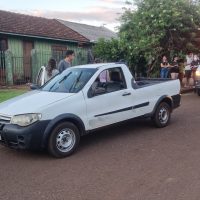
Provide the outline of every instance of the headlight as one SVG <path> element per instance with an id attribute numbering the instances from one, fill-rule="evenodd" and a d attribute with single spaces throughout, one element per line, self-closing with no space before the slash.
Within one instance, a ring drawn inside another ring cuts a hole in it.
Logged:
<path id="1" fill-rule="evenodd" d="M 12 117 L 11 122 L 11 124 L 15 124 L 21 126 L 27 126 L 32 124 L 36 122 L 37 121 L 39 121 L 42 117 L 42 115 L 40 114 L 23 114 L 21 115 L 17 115 Z"/>
<path id="2" fill-rule="evenodd" d="M 200 71 L 196 71 L 196 76 L 200 76 Z"/>

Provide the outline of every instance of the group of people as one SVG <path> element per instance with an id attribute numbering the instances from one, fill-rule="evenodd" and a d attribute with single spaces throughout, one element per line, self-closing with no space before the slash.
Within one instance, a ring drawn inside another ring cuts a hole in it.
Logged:
<path id="1" fill-rule="evenodd" d="M 50 58 L 46 67 L 45 66 L 46 71 L 45 69 L 45 75 L 44 79 L 45 79 L 44 81 L 46 82 L 59 73 L 61 73 L 66 69 L 72 66 L 71 65 L 71 64 L 75 56 L 74 51 L 72 50 L 67 50 L 65 56 L 65 58 L 59 62 L 58 67 L 56 61 L 56 60 L 52 58 Z"/>
<path id="2" fill-rule="evenodd" d="M 174 56 L 172 62 L 168 62 L 167 56 L 163 55 L 162 60 L 160 66 L 161 68 L 160 73 L 160 77 L 163 78 L 179 79 L 183 85 L 184 86 L 186 87 L 193 84 L 189 84 L 190 80 L 193 80 L 194 83 L 195 76 L 195 72 L 197 68 L 200 64 L 200 60 L 197 54 L 192 54 L 194 53 L 190 52 L 186 55 L 185 59 Z M 70 67 L 75 55 L 73 50 L 67 50 L 65 56 L 65 58 L 59 62 L 58 66 L 57 67 L 56 60 L 52 58 L 49 59 L 48 64 L 46 67 L 45 79 L 45 83 L 46 82 L 59 73 L 61 73 L 66 69 Z"/>
<path id="3" fill-rule="evenodd" d="M 165 55 L 162 57 L 162 61 L 160 65 L 161 68 L 160 73 L 160 77 L 163 78 L 180 79 L 180 80 L 184 87 L 192 86 L 195 78 L 195 72 L 197 68 L 200 64 L 200 60 L 197 54 L 192 54 L 194 53 L 190 52 L 186 55 L 185 59 L 181 58 L 177 57 L 179 56 L 174 56 L 173 61 L 170 63 Z M 189 83 L 190 82 L 191 82 L 193 83 Z"/>

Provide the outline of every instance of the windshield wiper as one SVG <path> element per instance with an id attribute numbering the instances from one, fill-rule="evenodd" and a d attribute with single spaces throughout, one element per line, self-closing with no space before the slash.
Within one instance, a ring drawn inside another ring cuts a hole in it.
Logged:
<path id="1" fill-rule="evenodd" d="M 71 91 L 74 87 L 75 89 L 75 87 L 79 81 L 83 72 L 81 71 L 80 75 L 79 75 L 74 83 L 74 85 L 73 83 L 69 90 L 70 94 L 71 92 Z"/>
<path id="2" fill-rule="evenodd" d="M 59 84 L 68 78 L 68 76 L 73 72 L 71 72 L 65 76 L 58 82 Z M 50 92 L 57 83 L 57 80 L 50 88 L 49 90 Z"/>
<path id="3" fill-rule="evenodd" d="M 70 72 L 70 73 L 63 77 L 59 82 L 59 84 L 68 78 L 70 74 L 71 76 L 72 72 Z"/>

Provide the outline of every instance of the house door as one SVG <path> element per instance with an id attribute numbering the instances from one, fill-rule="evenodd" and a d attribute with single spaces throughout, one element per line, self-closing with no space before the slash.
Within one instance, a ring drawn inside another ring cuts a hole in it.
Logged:
<path id="1" fill-rule="evenodd" d="M 6 68 L 5 55 L 5 51 L 6 51 L 8 47 L 7 46 L 7 39 L 3 38 L 0 38 L 0 85 L 5 85 L 6 83 Z"/>
<path id="2" fill-rule="evenodd" d="M 25 41 L 27 40 L 23 41 L 23 59 L 24 75 L 24 81 L 26 82 L 30 82 L 32 78 L 31 62 L 31 51 L 33 48 L 33 42 L 31 41 Z"/>

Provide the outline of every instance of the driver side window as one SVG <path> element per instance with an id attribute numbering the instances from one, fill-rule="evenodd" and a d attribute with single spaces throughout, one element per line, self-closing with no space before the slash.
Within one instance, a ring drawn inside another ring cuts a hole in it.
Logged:
<path id="1" fill-rule="evenodd" d="M 121 90 L 126 89 L 126 84 L 123 72 L 121 68 L 114 68 L 106 70 L 105 70 L 101 72 L 94 82 L 91 87 L 92 95 L 92 96 L 96 96 L 101 95 L 107 93 L 113 92 Z"/>

